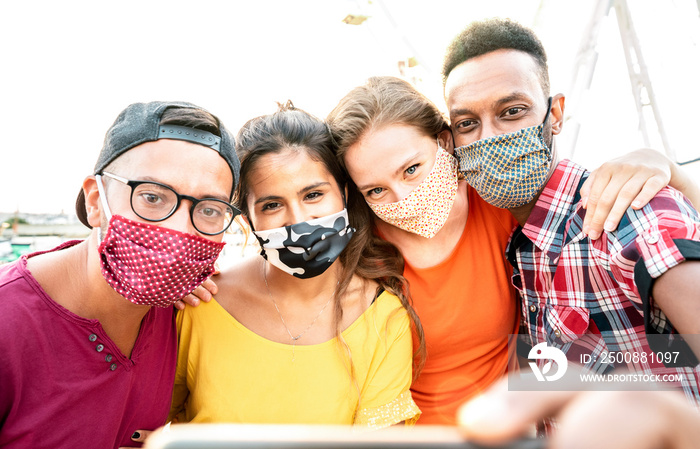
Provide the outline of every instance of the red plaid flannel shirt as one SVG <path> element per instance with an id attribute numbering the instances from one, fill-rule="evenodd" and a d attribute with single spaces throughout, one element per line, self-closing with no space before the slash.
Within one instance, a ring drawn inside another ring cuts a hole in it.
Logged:
<path id="1" fill-rule="evenodd" d="M 628 209 L 616 231 L 606 232 L 597 240 L 591 240 L 582 233 L 584 211 L 581 204 L 579 190 L 589 172 L 569 160 L 560 162 L 540 196 L 524 227 L 515 229 L 507 249 L 509 258 L 514 267 L 513 284 L 520 293 L 522 310 L 521 337 L 531 345 L 546 342 L 563 350 L 571 362 L 581 364 L 583 353 L 592 355 L 589 362 L 582 364 L 586 369 L 598 374 L 609 373 L 618 368 L 649 374 L 682 374 L 681 387 L 688 398 L 697 404 L 700 400 L 698 384 L 700 367 L 669 368 L 652 360 L 615 364 L 602 363 L 604 352 L 630 352 L 639 354 L 652 352 L 646 337 L 640 298 L 634 282 L 634 264 L 641 258 L 653 279 L 684 260 L 672 239 L 684 239 L 700 242 L 700 216 L 677 190 L 666 187 L 642 210 Z M 660 309 L 655 308 L 653 325 L 663 333 L 670 334 L 675 331 Z"/>

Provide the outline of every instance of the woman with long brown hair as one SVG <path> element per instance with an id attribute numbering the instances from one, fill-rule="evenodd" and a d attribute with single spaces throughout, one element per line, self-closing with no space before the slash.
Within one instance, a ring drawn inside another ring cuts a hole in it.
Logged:
<path id="1" fill-rule="evenodd" d="M 180 339 L 178 364 L 171 416 L 181 422 L 314 423 L 362 425 L 377 428 L 404 422 L 413 424 L 420 414 L 410 394 L 414 353 L 418 371 L 424 358 L 422 326 L 409 301 L 408 287 L 402 274 L 404 262 L 396 247 L 371 233 L 369 210 L 355 191 L 346 188 L 346 175 L 335 158 L 332 138 L 325 123 L 288 103 L 275 113 L 249 120 L 239 132 L 236 145 L 241 164 L 241 179 L 235 200 L 262 249 L 261 256 L 246 258 L 217 277 L 218 293 L 212 301 L 180 312 L 177 319 Z M 414 351 L 412 329 L 419 337 Z"/>

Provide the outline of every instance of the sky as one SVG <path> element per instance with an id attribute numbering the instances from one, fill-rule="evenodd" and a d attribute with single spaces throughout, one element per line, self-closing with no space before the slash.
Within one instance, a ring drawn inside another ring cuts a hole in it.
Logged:
<path id="1" fill-rule="evenodd" d="M 490 17 L 510 17 L 535 30 L 548 50 L 553 91 L 567 94 L 567 113 L 574 113 L 559 139 L 563 148 L 572 148 L 575 124 L 581 124 L 574 150 L 567 155 L 590 168 L 643 145 L 615 15 L 611 12 L 601 23 L 597 44 L 598 60 L 589 92 L 570 97 L 577 53 L 598 0 L 431 0 L 297 0 L 99 1 L 25 1 L 0 1 L 0 212 L 49 213 L 73 213 L 75 198 L 85 176 L 91 174 L 106 131 L 121 110 L 131 103 L 156 100 L 184 100 L 200 105 L 215 114 L 234 132 L 249 118 L 276 111 L 277 103 L 291 99 L 296 106 L 323 118 L 348 91 L 374 75 L 406 76 L 444 111 L 440 70 L 446 46 L 470 21 Z M 700 69 L 700 25 L 697 0 L 629 1 L 633 19 L 666 131 L 678 161 L 700 158 L 700 146 L 694 137 L 700 94 L 696 79 Z M 342 21 L 348 14 L 368 16 L 362 24 L 353 26 Z M 700 161 L 684 168 L 700 182 Z M 401 73 L 398 64 L 411 58 L 420 64 Z M 660 141 L 652 140 L 651 147 L 663 151 Z"/>

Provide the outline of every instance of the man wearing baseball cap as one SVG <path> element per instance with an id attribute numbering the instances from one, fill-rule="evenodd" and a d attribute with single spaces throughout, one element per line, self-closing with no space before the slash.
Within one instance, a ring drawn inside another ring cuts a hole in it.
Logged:
<path id="1" fill-rule="evenodd" d="M 241 167 L 235 153 L 233 138 L 216 117 L 193 104 L 178 102 L 133 103 L 122 112 L 107 133 L 93 175 L 85 178 L 75 207 L 80 220 L 93 230 L 84 241 L 69 241 L 52 250 L 31 254 L 0 268 L 0 300 L 4 303 L 0 326 L 0 448 L 53 448 L 66 447 L 105 448 L 135 445 L 131 439 L 135 431 L 154 429 L 164 424 L 168 413 L 175 370 L 177 341 L 173 303 L 191 292 L 213 272 L 214 263 L 223 246 L 222 236 L 238 212 L 230 203 Z"/>

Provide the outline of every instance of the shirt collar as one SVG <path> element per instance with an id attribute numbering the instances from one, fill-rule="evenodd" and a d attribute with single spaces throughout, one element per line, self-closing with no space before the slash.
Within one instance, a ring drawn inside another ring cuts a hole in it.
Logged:
<path id="1" fill-rule="evenodd" d="M 540 250 L 547 253 L 551 261 L 556 261 L 560 255 L 562 247 L 573 240 L 579 240 L 585 237 L 582 231 L 584 210 L 580 203 L 580 188 L 589 174 L 584 168 L 567 159 L 560 162 L 540 194 L 536 203 L 522 231 Z"/>

